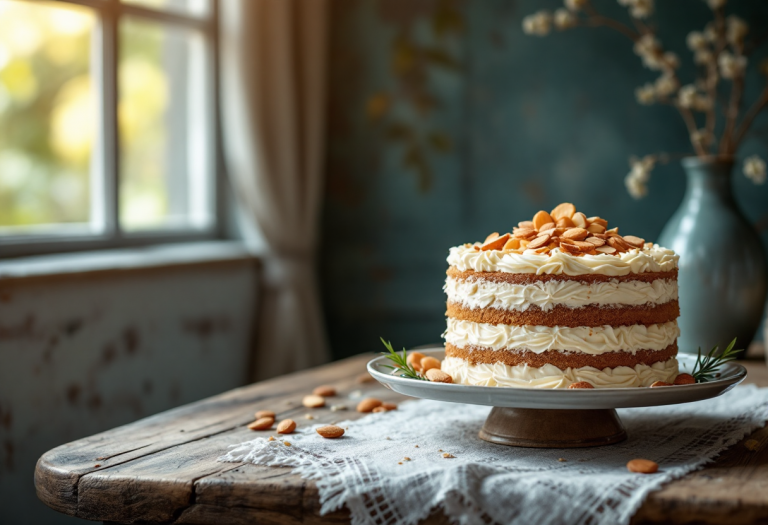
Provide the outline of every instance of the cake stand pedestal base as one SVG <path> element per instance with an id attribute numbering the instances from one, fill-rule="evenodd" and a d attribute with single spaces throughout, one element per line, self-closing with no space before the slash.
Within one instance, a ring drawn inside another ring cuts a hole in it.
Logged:
<path id="1" fill-rule="evenodd" d="M 570 448 L 600 446 L 621 442 L 628 437 L 615 409 L 576 410 L 556 409 L 530 409 L 493 407 L 479 435 L 481 439 L 497 444 L 522 447 L 549 448 Z"/>

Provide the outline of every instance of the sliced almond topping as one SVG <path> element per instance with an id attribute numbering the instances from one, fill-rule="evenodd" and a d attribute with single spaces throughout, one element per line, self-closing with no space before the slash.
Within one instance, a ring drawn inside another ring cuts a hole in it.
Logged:
<path id="1" fill-rule="evenodd" d="M 595 249 L 595 245 L 591 243 L 583 241 L 573 241 L 572 244 L 578 248 L 582 252 L 589 252 Z"/>
<path id="2" fill-rule="evenodd" d="M 564 238 L 573 240 L 580 241 L 584 239 L 589 235 L 588 231 L 582 228 L 571 228 L 565 232 L 562 236 Z"/>
<path id="3" fill-rule="evenodd" d="M 605 232 L 605 227 L 600 224 L 590 224 L 587 228 L 587 229 L 590 233 L 597 234 L 601 234 Z"/>
<path id="4" fill-rule="evenodd" d="M 592 217 L 586 219 L 591 224 L 599 224 L 606 228 L 608 223 L 607 221 L 597 216 Z"/>
<path id="5" fill-rule="evenodd" d="M 602 246 L 594 248 L 596 249 L 594 250 L 599 253 L 606 254 L 612 254 L 616 253 L 616 249 L 610 246 Z"/>
<path id="6" fill-rule="evenodd" d="M 515 238 L 529 240 L 533 238 L 537 235 L 537 230 L 530 228 L 520 228 L 515 230 L 513 234 Z"/>
<path id="7" fill-rule="evenodd" d="M 575 245 L 562 241 L 559 246 L 561 250 L 565 251 L 566 253 L 575 254 L 576 254 L 580 253 L 580 250 Z"/>
<path id="8" fill-rule="evenodd" d="M 575 227 L 575 225 L 571 219 L 567 217 L 562 217 L 556 221 L 556 224 L 558 228 L 562 228 L 566 229 Z"/>
<path id="9" fill-rule="evenodd" d="M 635 236 L 629 235 L 627 236 L 623 236 L 622 238 L 625 242 L 634 247 L 642 249 L 645 243 L 644 239 Z"/>
<path id="10" fill-rule="evenodd" d="M 542 211 L 537 212 L 533 218 L 533 224 L 536 229 L 540 230 L 543 225 L 554 222 L 550 214 L 545 211 L 541 210 Z"/>
<path id="11" fill-rule="evenodd" d="M 549 223 L 545 224 L 539 228 L 539 232 L 542 232 L 555 229 L 556 225 L 553 221 Z"/>
<path id="12" fill-rule="evenodd" d="M 606 244 L 606 241 L 602 239 L 597 237 L 592 236 L 587 238 L 586 237 L 585 241 L 592 244 L 597 247 L 602 246 Z"/>
<path id="13" fill-rule="evenodd" d="M 503 248 L 503 247 L 509 239 L 511 235 L 507 234 L 503 235 L 483 244 L 480 251 L 499 250 Z"/>
<path id="14" fill-rule="evenodd" d="M 483 244 L 485 244 L 496 239 L 500 236 L 498 232 L 494 232 L 489 235 L 486 238 L 483 242 Z"/>
<path id="15" fill-rule="evenodd" d="M 557 220 L 561 218 L 565 217 L 570 219 L 576 212 L 575 206 L 571 203 L 561 203 L 553 209 L 550 215 Z"/>
<path id="16" fill-rule="evenodd" d="M 608 229 L 607 228 L 606 233 L 611 234 L 618 234 L 619 227 L 614 227 L 614 228 Z"/>
<path id="17" fill-rule="evenodd" d="M 580 212 L 576 212 L 571 219 L 575 226 L 581 228 L 587 228 L 588 224 L 587 225 L 587 220 L 584 214 Z"/>
<path id="18" fill-rule="evenodd" d="M 510 238 L 503 247 L 502 249 L 505 250 L 515 250 L 519 248 L 520 246 L 520 239 L 516 238 Z"/>
<path id="19" fill-rule="evenodd" d="M 621 237 L 617 236 L 613 236 L 608 239 L 608 244 L 613 247 L 618 251 L 628 251 L 632 247 L 624 241 Z"/>
<path id="20" fill-rule="evenodd" d="M 518 227 L 522 228 L 533 229 L 534 227 L 534 225 L 532 221 L 522 221 L 518 223 Z"/>
<path id="21" fill-rule="evenodd" d="M 528 244 L 527 249 L 537 249 L 541 247 L 549 244 L 551 237 L 548 233 L 545 233 L 540 235 Z"/>

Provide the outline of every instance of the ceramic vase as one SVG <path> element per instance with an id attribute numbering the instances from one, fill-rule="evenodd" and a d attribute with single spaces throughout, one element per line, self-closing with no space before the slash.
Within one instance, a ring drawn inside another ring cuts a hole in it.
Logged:
<path id="1" fill-rule="evenodd" d="M 687 177 L 687 188 L 682 203 L 664 228 L 658 240 L 660 245 L 674 250 L 679 256 L 679 300 L 681 316 L 678 320 L 681 334 L 678 340 L 679 350 L 685 353 L 696 353 L 700 346 L 705 353 L 717 344 L 723 349 L 735 336 L 738 340 L 736 347 L 746 350 L 760 325 L 766 296 L 768 277 L 763 246 L 757 233 L 741 212 L 732 194 L 731 176 L 734 164 L 732 159 L 690 157 L 681 161 Z"/>

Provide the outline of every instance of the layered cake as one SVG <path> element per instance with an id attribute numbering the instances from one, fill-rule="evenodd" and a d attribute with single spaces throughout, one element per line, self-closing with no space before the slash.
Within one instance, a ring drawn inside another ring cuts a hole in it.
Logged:
<path id="1" fill-rule="evenodd" d="M 677 349 L 678 325 L 677 255 L 673 251 L 632 236 L 622 236 L 601 217 L 587 217 L 565 202 L 550 212 L 539 211 L 531 221 L 521 221 L 511 234 L 492 233 L 485 241 L 451 248 L 445 290 L 447 297 L 447 329 L 444 333 L 446 356 L 440 367 L 457 383 L 488 386 L 542 388 L 590 387 L 594 388 L 645 387 L 658 381 L 672 383 L 678 374 Z"/>

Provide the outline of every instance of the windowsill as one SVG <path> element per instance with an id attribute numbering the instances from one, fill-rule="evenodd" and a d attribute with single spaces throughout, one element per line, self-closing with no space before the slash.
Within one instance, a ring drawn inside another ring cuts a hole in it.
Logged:
<path id="1" fill-rule="evenodd" d="M 42 277 L 132 270 L 173 266 L 182 266 L 240 261 L 255 262 L 258 258 L 248 251 L 242 243 L 234 241 L 208 241 L 148 246 L 150 247 L 130 248 L 37 256 L 0 260 L 0 281 Z"/>

